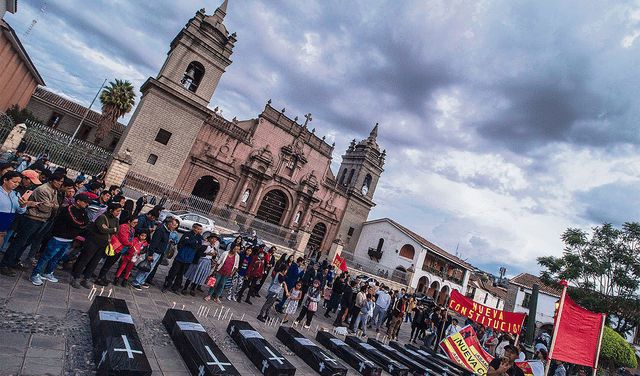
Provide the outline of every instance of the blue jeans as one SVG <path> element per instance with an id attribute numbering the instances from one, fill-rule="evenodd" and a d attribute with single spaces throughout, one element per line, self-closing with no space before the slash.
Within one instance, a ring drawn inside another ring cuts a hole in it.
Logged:
<path id="1" fill-rule="evenodd" d="M 44 274 L 51 274 L 53 271 L 55 266 L 59 260 L 63 256 L 70 245 L 71 244 L 71 240 L 67 242 L 59 241 L 52 237 L 48 242 L 45 249 L 38 260 L 38 262 L 32 273 L 32 277 L 40 274 L 45 264 L 48 264 L 44 271 Z"/>
<path id="2" fill-rule="evenodd" d="M 385 317 L 386 311 L 386 310 L 381 307 L 377 305 L 376 305 L 374 309 L 374 312 L 372 320 L 372 326 L 375 325 L 377 330 L 378 329 L 379 329 L 383 322 Z"/>
<path id="3" fill-rule="evenodd" d="M 45 224 L 44 222 L 29 218 L 23 217 L 14 233 L 16 233 L 14 239 L 7 249 L 0 263 L 0 267 L 10 267 L 18 263 L 25 249 L 27 244 L 31 239 Z"/>
<path id="4" fill-rule="evenodd" d="M 146 279 L 150 272 L 150 271 L 146 272 L 138 271 L 132 283 L 132 285 L 138 286 L 144 283 Z M 162 255 L 158 253 L 153 253 L 152 258 L 153 256 L 153 260 L 151 266 L 151 271 L 159 261 L 161 259 Z"/>
<path id="5" fill-rule="evenodd" d="M 366 322 L 368 317 L 368 313 L 359 313 L 354 324 L 353 330 L 357 331 L 359 325 L 362 321 L 363 334 L 366 335 Z"/>
<path id="6" fill-rule="evenodd" d="M 408 313 L 405 318 L 404 322 L 412 322 L 412 314 L 410 313 Z"/>
<path id="7" fill-rule="evenodd" d="M 5 237 L 4 237 L 2 245 L 0 248 L 2 250 L 6 249 L 8 246 L 8 241 L 11 237 L 14 232 L 14 230 L 7 230 L 6 233 Z"/>
<path id="8" fill-rule="evenodd" d="M 42 228 L 31 238 L 27 244 L 29 248 L 28 258 L 35 258 L 37 252 L 40 248 L 44 237 L 50 230 L 53 224 L 53 220 L 45 222 Z"/>
<path id="9" fill-rule="evenodd" d="M 218 273 L 216 273 L 216 282 L 214 286 L 209 289 L 208 295 L 214 298 L 220 298 L 220 295 L 221 296 L 229 276 L 224 276 Z"/>

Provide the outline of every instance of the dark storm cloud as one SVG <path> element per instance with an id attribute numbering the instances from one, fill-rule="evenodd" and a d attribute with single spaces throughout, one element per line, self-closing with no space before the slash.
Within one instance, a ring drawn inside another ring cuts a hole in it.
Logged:
<path id="1" fill-rule="evenodd" d="M 575 204 L 583 209 L 581 217 L 593 223 L 600 224 L 607 222 L 619 226 L 625 222 L 630 222 L 637 221 L 640 216 L 640 187 L 635 183 L 616 182 L 600 186 L 579 194 L 575 194 Z"/>

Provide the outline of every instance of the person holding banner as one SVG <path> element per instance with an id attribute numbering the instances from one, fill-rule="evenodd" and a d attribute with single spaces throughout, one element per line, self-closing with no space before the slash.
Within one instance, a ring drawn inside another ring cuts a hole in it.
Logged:
<path id="1" fill-rule="evenodd" d="M 518 359 L 518 349 L 513 345 L 508 344 L 504 349 L 504 358 L 496 358 L 491 361 L 488 368 L 486 376 L 500 376 L 503 374 L 510 376 L 524 376 L 522 369 L 515 364 L 515 360 Z"/>

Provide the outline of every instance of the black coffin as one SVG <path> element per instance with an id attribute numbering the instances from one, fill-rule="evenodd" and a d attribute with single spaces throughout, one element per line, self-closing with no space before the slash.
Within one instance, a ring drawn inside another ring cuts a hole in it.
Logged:
<path id="1" fill-rule="evenodd" d="M 439 376 L 441 375 L 433 371 L 429 368 L 425 366 L 420 363 L 413 360 L 407 356 L 403 354 L 389 346 L 382 343 L 373 338 L 369 338 L 367 342 L 368 344 L 373 346 L 391 358 L 394 359 L 407 366 L 414 375 L 427 376 Z"/>
<path id="2" fill-rule="evenodd" d="M 459 370 L 447 367 L 436 362 L 431 360 L 431 356 L 427 355 L 421 354 L 411 349 L 402 346 L 399 342 L 391 341 L 389 344 L 390 347 L 417 362 L 438 373 L 443 375 L 454 376 L 462 376 L 462 374 Z"/>
<path id="3" fill-rule="evenodd" d="M 382 372 L 382 368 L 359 353 L 342 341 L 326 331 L 319 331 L 316 336 L 316 340 L 339 357 L 364 376 L 380 376 Z"/>
<path id="4" fill-rule="evenodd" d="M 143 348 L 125 301 L 119 299 L 96 296 L 89 310 L 90 325 L 94 349 L 94 359 L 97 366 L 96 374 L 114 376 L 121 375 L 144 376 L 151 375 L 152 371 Z"/>
<path id="5" fill-rule="evenodd" d="M 239 373 L 190 311 L 174 309 L 168 309 L 162 322 L 166 328 L 175 345 L 192 375 L 204 376 L 225 375 L 241 375 Z"/>
<path id="6" fill-rule="evenodd" d="M 295 375 L 296 368 L 289 362 L 271 345 L 246 321 L 231 320 L 227 328 L 227 332 L 236 343 L 262 373 L 267 376 L 288 375 Z"/>
<path id="7" fill-rule="evenodd" d="M 348 369 L 312 341 L 308 339 L 291 327 L 280 326 L 275 337 L 282 342 L 314 370 L 324 376 L 346 376 Z"/>
<path id="8" fill-rule="evenodd" d="M 432 350 L 427 349 L 423 347 L 418 348 L 407 343 L 406 347 L 418 353 L 423 355 L 429 359 L 429 360 L 448 368 L 458 370 L 462 375 L 469 376 L 476 374 L 469 369 L 448 358 L 447 356 L 437 353 Z"/>
<path id="9" fill-rule="evenodd" d="M 382 367 L 382 369 L 394 376 L 405 376 L 409 373 L 409 368 L 399 362 L 390 358 L 374 347 L 362 341 L 358 338 L 354 336 L 346 336 L 345 343 L 363 355 Z"/>

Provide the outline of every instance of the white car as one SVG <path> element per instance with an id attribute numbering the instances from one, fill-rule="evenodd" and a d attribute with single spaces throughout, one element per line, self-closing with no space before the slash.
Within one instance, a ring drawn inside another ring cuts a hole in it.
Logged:
<path id="1" fill-rule="evenodd" d="M 185 211 L 177 211 L 173 212 L 167 212 L 165 216 L 163 212 L 160 219 L 163 220 L 167 217 L 173 217 L 177 218 L 181 222 L 177 230 L 181 232 L 185 232 L 192 229 L 193 224 L 198 223 L 202 225 L 203 229 L 202 233 L 203 239 L 207 239 L 211 234 L 217 233 L 214 220 L 210 219 L 199 214 L 194 213 Z"/>

